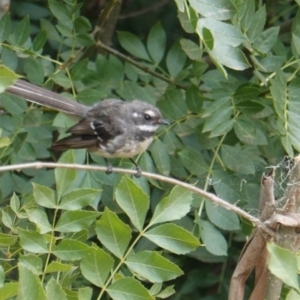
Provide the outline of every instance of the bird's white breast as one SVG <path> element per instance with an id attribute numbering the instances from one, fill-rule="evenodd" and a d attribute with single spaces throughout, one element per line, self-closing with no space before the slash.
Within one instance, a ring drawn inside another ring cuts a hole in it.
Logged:
<path id="1" fill-rule="evenodd" d="M 97 154 L 103 157 L 108 158 L 130 158 L 135 156 L 145 151 L 149 146 L 153 140 L 153 137 L 149 137 L 151 138 L 148 138 L 143 141 L 130 140 L 126 141 L 120 149 L 116 149 L 113 153 L 113 149 L 115 149 L 115 142 L 113 146 L 112 142 L 109 142 L 105 145 L 99 145 L 100 148 L 95 151 L 95 154 Z"/>

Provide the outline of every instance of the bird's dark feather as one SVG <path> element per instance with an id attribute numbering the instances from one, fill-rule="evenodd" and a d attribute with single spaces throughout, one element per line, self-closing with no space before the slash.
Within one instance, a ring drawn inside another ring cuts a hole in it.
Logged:
<path id="1" fill-rule="evenodd" d="M 93 148 L 97 149 L 99 141 L 94 137 L 96 136 L 86 135 L 82 135 L 80 136 L 72 136 L 64 138 L 54 143 L 51 148 L 54 150 L 60 151 L 64 150 L 73 149 L 80 149 L 89 148 L 93 149 Z"/>

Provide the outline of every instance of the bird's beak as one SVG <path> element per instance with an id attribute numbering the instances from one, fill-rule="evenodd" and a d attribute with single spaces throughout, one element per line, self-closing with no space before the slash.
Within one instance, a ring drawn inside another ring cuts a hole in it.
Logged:
<path id="1" fill-rule="evenodd" d="M 161 119 L 160 121 L 159 119 L 159 124 L 162 125 L 170 125 L 170 124 L 167 120 Z"/>

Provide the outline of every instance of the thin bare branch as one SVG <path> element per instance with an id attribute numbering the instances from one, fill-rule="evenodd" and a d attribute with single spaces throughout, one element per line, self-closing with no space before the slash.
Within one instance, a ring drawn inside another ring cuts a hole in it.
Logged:
<path id="1" fill-rule="evenodd" d="M 146 172 L 142 172 L 142 175 L 148 178 L 156 179 L 162 181 L 167 182 L 171 184 L 181 186 L 212 201 L 212 202 L 225 208 L 226 209 L 234 212 L 240 216 L 248 220 L 258 226 L 262 230 L 266 232 L 271 235 L 273 232 L 267 227 L 257 218 L 249 214 L 238 207 L 229 203 L 215 195 L 211 193 L 205 191 L 195 186 L 172 178 L 157 174 Z M 0 168 L 0 172 L 11 171 L 20 171 L 24 169 L 29 169 L 33 168 L 37 169 L 44 168 L 63 168 L 81 170 L 98 171 L 105 172 L 108 168 L 105 166 L 96 166 L 76 164 L 55 163 L 47 162 L 33 162 L 31 163 L 17 164 L 13 165 L 1 166 Z M 129 174 L 134 175 L 136 172 L 136 170 L 132 170 L 120 168 L 113 168 L 113 172 L 118 173 Z"/>

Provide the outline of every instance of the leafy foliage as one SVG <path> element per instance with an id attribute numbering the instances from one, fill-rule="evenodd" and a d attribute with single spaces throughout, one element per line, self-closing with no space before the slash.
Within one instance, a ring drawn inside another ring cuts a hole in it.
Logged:
<path id="1" fill-rule="evenodd" d="M 42 1 L 12 1 L 11 14 L 7 13 L 0 19 L 0 93 L 20 75 L 36 85 L 41 85 L 87 105 L 104 98 L 140 99 L 156 105 L 171 125 L 160 130 L 148 151 L 136 159 L 143 170 L 177 178 L 215 193 L 227 201 L 255 213 L 258 204 L 260 176 L 266 166 L 280 164 L 285 154 L 292 156 L 300 150 L 299 123 L 299 67 L 300 16 L 298 4 L 265 2 L 225 0 L 177 0 L 148 19 L 138 16 L 133 27 L 119 21 L 112 48 L 106 48 L 106 54 L 97 38 L 97 19 L 90 14 L 87 4 L 71 0 L 58 1 L 50 0 L 46 4 Z M 138 179 L 114 174 L 110 175 L 88 171 L 35 169 L 0 173 L 1 205 L 1 234 L 0 298 L 37 299 L 100 299 L 104 294 L 113 299 L 149 299 L 170 297 L 174 293 L 173 280 L 185 273 L 177 283 L 177 292 L 171 299 L 194 298 L 217 299 L 217 295 L 210 294 L 218 287 L 220 299 L 224 298 L 232 268 L 227 268 L 236 258 L 240 242 L 249 232 L 249 226 L 235 214 L 181 188 L 154 180 Z M 25 101 L 4 92 L 0 96 L 2 112 L 0 116 L 0 165 L 14 164 L 42 160 L 57 160 L 58 154 L 50 151 L 53 138 L 62 137 L 74 121 L 61 113 L 33 105 L 27 105 Z M 83 150 L 65 152 L 60 158 L 60 162 L 86 164 L 103 164 L 105 160 Z M 269 262 L 275 275 L 282 273 L 277 263 L 288 255 L 271 249 L 280 259 Z M 290 277 L 284 282 L 295 289 L 295 270 L 289 270 Z M 113 164 L 128 168 L 133 167 L 125 160 L 113 160 Z M 299 292 L 290 288 L 288 299 Z M 171 13 L 174 21 L 178 17 L 178 22 L 169 22 Z M 18 283 L 13 272 L 18 272 Z"/>

